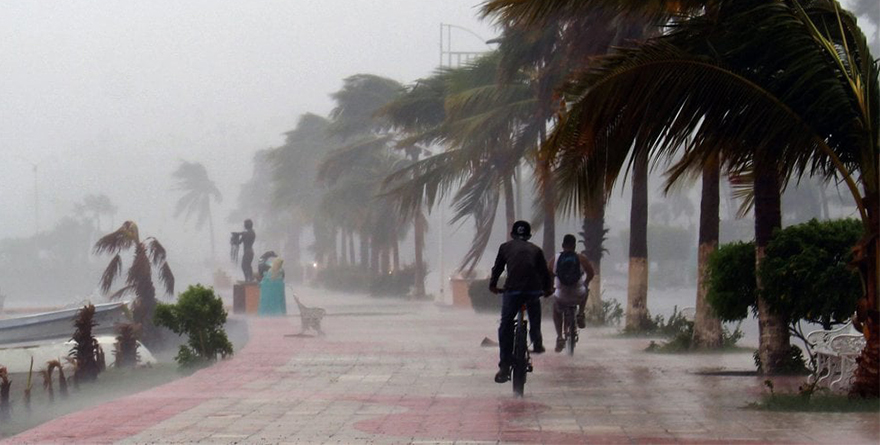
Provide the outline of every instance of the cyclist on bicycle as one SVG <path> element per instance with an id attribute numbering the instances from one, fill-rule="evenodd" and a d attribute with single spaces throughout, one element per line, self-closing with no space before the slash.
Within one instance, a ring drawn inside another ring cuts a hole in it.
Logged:
<path id="1" fill-rule="evenodd" d="M 540 328 L 541 316 L 540 296 L 552 293 L 552 281 L 542 249 L 528 241 L 532 235 L 529 223 L 525 221 L 515 221 L 511 231 L 511 239 L 500 246 L 491 274 L 489 289 L 494 293 L 502 292 L 497 288 L 498 280 L 506 267 L 507 275 L 502 300 L 501 318 L 498 333 L 500 352 L 499 372 L 494 376 L 497 383 L 503 383 L 509 380 L 513 346 L 514 320 L 523 303 L 527 306 L 528 317 L 532 325 L 529 333 L 533 344 L 533 353 L 539 354 L 545 352 Z"/>
<path id="2" fill-rule="evenodd" d="M 576 316 L 578 328 L 585 328 L 585 307 L 588 296 L 587 285 L 595 274 L 593 267 L 587 258 L 583 255 L 575 252 L 576 246 L 576 238 L 572 234 L 567 234 L 563 237 L 562 252 L 558 253 L 550 264 L 550 274 L 555 277 L 555 289 L 553 303 L 553 318 L 557 336 L 555 352 L 560 352 L 564 349 L 565 341 L 562 334 L 563 310 L 566 306 L 578 305 L 578 311 Z"/>

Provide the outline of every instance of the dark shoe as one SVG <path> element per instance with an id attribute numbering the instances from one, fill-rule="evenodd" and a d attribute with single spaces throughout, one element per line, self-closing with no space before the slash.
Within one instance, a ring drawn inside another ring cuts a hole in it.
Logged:
<path id="1" fill-rule="evenodd" d="M 494 379 L 496 383 L 504 383 L 510 380 L 510 373 L 509 368 L 501 368 L 495 375 Z"/>
<path id="2" fill-rule="evenodd" d="M 576 316 L 576 323 L 579 329 L 584 329 L 586 325 L 585 320 L 585 314 L 579 312 Z"/>
<path id="3" fill-rule="evenodd" d="M 541 354 L 545 352 L 545 349 L 542 344 L 536 344 L 538 345 L 534 345 L 533 348 L 532 353 L 537 354 Z"/>
<path id="4" fill-rule="evenodd" d="M 565 343 L 565 339 L 563 338 L 557 338 L 556 342 L 555 351 L 555 352 L 559 353 L 560 352 L 564 349 Z"/>

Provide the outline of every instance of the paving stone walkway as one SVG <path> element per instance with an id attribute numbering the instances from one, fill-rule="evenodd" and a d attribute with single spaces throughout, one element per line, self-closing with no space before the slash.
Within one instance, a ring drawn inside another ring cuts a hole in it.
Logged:
<path id="1" fill-rule="evenodd" d="M 498 316 L 433 305 L 302 290 L 299 295 L 306 305 L 326 307 L 325 337 L 298 337 L 299 317 L 248 319 L 250 341 L 234 358 L 162 386 L 57 419 L 8 439 L 4 443 L 377 443 L 543 443 L 554 444 L 613 443 L 659 444 L 668 443 L 880 443 L 880 421 L 876 413 L 837 414 L 773 413 L 742 409 L 764 392 L 762 377 L 701 375 L 700 370 L 752 370 L 751 354 L 662 355 L 641 352 L 650 340 L 619 338 L 612 329 L 587 329 L 573 357 L 551 352 L 534 357 L 535 371 L 528 379 L 525 398 L 514 398 L 510 385 L 493 383 L 498 349 L 479 347 L 483 337 L 494 338 Z M 798 381 L 777 379 L 776 387 L 797 387 Z M 545 320 L 545 334 L 552 331 L 552 321 Z"/>

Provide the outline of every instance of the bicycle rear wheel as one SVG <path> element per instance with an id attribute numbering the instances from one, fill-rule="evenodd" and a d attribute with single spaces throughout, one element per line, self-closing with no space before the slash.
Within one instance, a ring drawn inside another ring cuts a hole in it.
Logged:
<path id="1" fill-rule="evenodd" d="M 525 322 L 520 321 L 516 325 L 515 332 L 512 377 L 513 390 L 516 395 L 521 396 L 524 394 L 524 387 L 526 382 L 526 378 L 528 370 L 527 341 L 527 331 L 525 327 Z"/>
<path id="2" fill-rule="evenodd" d="M 566 318 L 565 316 L 567 333 L 566 340 L 566 351 L 568 355 L 573 355 L 574 350 L 577 339 L 577 327 L 575 321 L 575 317 L 574 310 L 570 308 L 566 310 Z"/>

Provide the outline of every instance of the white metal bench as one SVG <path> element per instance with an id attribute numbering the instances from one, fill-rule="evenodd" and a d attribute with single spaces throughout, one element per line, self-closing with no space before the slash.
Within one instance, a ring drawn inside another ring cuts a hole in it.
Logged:
<path id="1" fill-rule="evenodd" d="M 811 346 L 815 354 L 815 368 L 808 381 L 823 386 L 827 386 L 833 390 L 843 390 L 850 386 L 856 366 L 856 359 L 866 344 L 864 336 L 856 330 L 850 321 L 838 328 L 831 330 L 820 330 L 811 332 L 807 336 L 807 341 Z"/>

